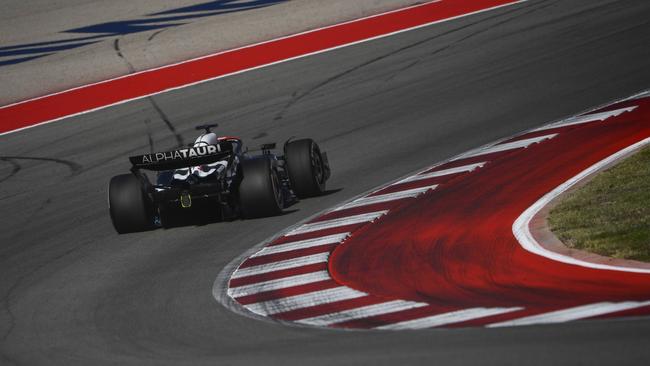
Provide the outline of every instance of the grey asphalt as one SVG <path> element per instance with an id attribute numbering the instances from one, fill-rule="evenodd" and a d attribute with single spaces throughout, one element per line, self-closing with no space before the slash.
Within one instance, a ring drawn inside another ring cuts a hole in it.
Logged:
<path id="1" fill-rule="evenodd" d="M 3 0 L 0 15 L 0 86 L 0 106 L 86 84 L 214 53 L 398 8 L 413 4 L 411 0 L 218 0 L 214 1 L 196 0 L 167 0 L 145 1 L 119 0 Z"/>
<path id="2" fill-rule="evenodd" d="M 650 360 L 650 319 L 611 320 L 501 329 L 465 329 L 394 332 L 339 331 L 291 327 L 241 316 L 225 308 L 212 297 L 212 283 L 226 265 L 265 238 L 319 211 L 403 175 L 478 146 L 650 87 L 650 3 L 644 0 L 610 1 L 575 0 L 571 1 L 535 1 L 434 26 L 188 88 L 0 137 L 0 363 L 63 365 L 115 364 L 126 365 L 282 364 L 286 365 L 379 364 L 644 364 Z M 178 140 L 189 142 L 195 134 L 191 126 L 212 120 L 220 123 L 223 134 L 240 136 L 251 145 L 298 136 L 314 137 L 328 153 L 334 170 L 329 195 L 301 202 L 281 217 L 194 226 L 127 235 L 114 233 L 105 204 L 109 177 L 128 171 L 127 155 L 174 147 Z"/>

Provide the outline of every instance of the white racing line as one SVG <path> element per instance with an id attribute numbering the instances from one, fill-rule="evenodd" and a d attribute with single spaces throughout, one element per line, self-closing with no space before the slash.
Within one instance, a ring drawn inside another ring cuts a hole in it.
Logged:
<path id="1" fill-rule="evenodd" d="M 650 273 L 650 269 L 626 267 L 594 263 L 581 260 L 551 251 L 545 248 L 535 239 L 530 230 L 530 223 L 535 216 L 547 205 L 557 197 L 590 175 L 602 169 L 606 166 L 627 155 L 649 144 L 650 144 L 650 138 L 647 138 L 616 153 L 591 166 L 545 195 L 536 202 L 517 218 L 512 227 L 513 233 L 522 247 L 529 252 L 560 262 L 585 267 L 603 270 L 609 270 L 639 273 Z"/>

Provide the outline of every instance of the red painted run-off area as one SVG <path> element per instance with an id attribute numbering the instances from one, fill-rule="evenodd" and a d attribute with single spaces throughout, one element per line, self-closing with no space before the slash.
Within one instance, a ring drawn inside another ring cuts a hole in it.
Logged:
<path id="1" fill-rule="evenodd" d="M 441 0 L 407 8 L 401 10 L 337 25 L 230 51 L 224 52 L 177 64 L 129 75 L 122 77 L 7 106 L 0 108 L 0 134 L 28 127 L 131 100 L 247 70 L 339 47 L 463 15 L 517 2 L 512 0 Z"/>
<path id="2" fill-rule="evenodd" d="M 441 180 L 432 179 L 428 184 L 441 183 L 438 188 L 360 230 L 333 251 L 328 264 L 332 276 L 340 284 L 381 297 L 403 299 L 428 303 L 435 308 L 522 307 L 520 311 L 478 319 L 454 325 L 482 324 L 601 302 L 646 301 L 650 299 L 650 274 L 588 268 L 555 261 L 524 250 L 513 234 L 513 222 L 542 196 L 592 165 L 632 144 L 650 137 L 650 99 L 646 98 L 609 106 L 605 110 L 637 105 L 635 110 L 610 119 L 518 136 L 516 140 L 558 132 L 557 136 L 547 141 L 521 149 L 453 161 L 434 170 L 481 161 L 489 161 L 484 167 L 471 173 Z M 349 326 L 369 327 L 384 324 L 388 319 L 376 317 L 345 324 Z M 650 307 L 644 306 L 617 315 L 650 314 Z M 400 314 L 401 319 L 418 318 L 418 312 L 432 312 L 423 308 Z M 390 186 L 393 191 L 404 188 Z"/>
<path id="3" fill-rule="evenodd" d="M 539 241 L 522 234 L 537 210 L 547 204 L 550 196 L 578 178 L 618 156 L 650 143 L 650 96 L 644 95 L 556 123 L 468 153 L 343 204 L 288 230 L 246 258 L 230 276 L 227 293 L 232 300 L 251 314 L 304 325 L 347 328 L 416 329 L 435 327 L 482 326 L 498 327 L 562 322 L 599 317 L 650 314 L 650 269 L 624 268 L 586 262 L 539 249 Z"/>

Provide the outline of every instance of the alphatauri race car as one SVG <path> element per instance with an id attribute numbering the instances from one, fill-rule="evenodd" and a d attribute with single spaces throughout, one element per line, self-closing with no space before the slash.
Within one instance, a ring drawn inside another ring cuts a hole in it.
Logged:
<path id="1" fill-rule="evenodd" d="M 158 227 L 171 227 L 199 206 L 203 211 L 216 215 L 218 220 L 230 220 L 238 218 L 253 218 L 277 215 L 300 198 L 317 196 L 325 192 L 325 185 L 331 173 L 326 153 L 320 151 L 319 146 L 311 139 L 288 140 L 284 143 L 282 156 L 272 152 L 276 147 L 275 143 L 261 145 L 258 155 L 243 149 L 241 139 L 233 137 L 219 137 L 210 130 L 218 125 L 212 124 L 195 127 L 204 131 L 190 147 L 130 157 L 131 173 L 114 176 L 109 183 L 109 210 L 113 225 L 118 233 L 125 233 L 149 230 Z M 155 185 L 143 170 L 156 172 Z"/>

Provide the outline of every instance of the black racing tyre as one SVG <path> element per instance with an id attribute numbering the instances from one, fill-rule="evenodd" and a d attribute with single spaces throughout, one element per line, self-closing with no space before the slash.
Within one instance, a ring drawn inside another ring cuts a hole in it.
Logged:
<path id="1" fill-rule="evenodd" d="M 322 194 L 325 190 L 325 169 L 319 146 L 311 139 L 300 139 L 288 143 L 285 148 L 285 157 L 288 174 L 291 185 L 297 196 L 301 198 L 316 196 Z"/>
<path id="2" fill-rule="evenodd" d="M 277 173 L 273 168 L 270 160 L 265 158 L 259 159 L 242 160 L 242 180 L 239 186 L 239 199 L 243 218 L 254 218 L 278 215 L 282 212 L 283 202 L 281 191 L 280 182 Z"/>
<path id="3" fill-rule="evenodd" d="M 140 181 L 134 174 L 124 174 L 115 176 L 110 180 L 109 189 L 109 210 L 113 225 L 117 232 L 121 234 L 148 230 L 153 228 L 153 206 L 146 194 Z"/>

